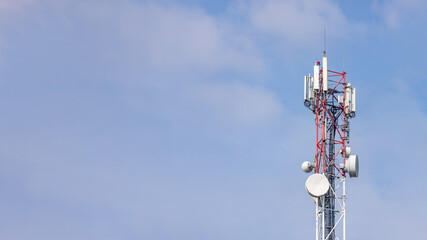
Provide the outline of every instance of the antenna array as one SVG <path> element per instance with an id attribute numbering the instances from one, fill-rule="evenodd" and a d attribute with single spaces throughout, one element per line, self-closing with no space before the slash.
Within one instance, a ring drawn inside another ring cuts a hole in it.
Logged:
<path id="1" fill-rule="evenodd" d="M 349 145 L 350 139 L 350 125 L 349 120 L 355 117 L 356 107 L 356 89 L 352 87 L 350 83 L 346 82 L 346 71 L 339 72 L 328 70 L 326 53 L 324 50 L 321 67 L 319 61 L 314 64 L 313 71 L 313 76 L 309 75 L 304 77 L 304 105 L 313 112 L 316 126 L 316 133 L 315 154 L 312 162 L 307 161 L 302 164 L 303 171 L 309 173 L 315 171 L 306 181 L 306 190 L 313 197 L 316 207 L 316 240 L 330 240 L 341 239 L 345 240 L 345 225 L 346 221 L 345 204 L 346 197 L 345 190 L 345 184 L 346 176 L 357 177 L 359 166 L 357 155 L 351 155 L 351 149 Z"/>

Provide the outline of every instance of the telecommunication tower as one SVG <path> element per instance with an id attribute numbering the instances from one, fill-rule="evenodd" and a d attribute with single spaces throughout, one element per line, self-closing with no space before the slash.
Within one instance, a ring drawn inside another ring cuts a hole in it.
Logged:
<path id="1" fill-rule="evenodd" d="M 350 127 L 349 120 L 355 116 L 356 106 L 356 89 L 352 87 L 350 83 L 346 81 L 346 71 L 340 72 L 329 70 L 327 61 L 326 52 L 323 51 L 322 66 L 319 61 L 315 63 L 314 68 L 313 76 L 309 75 L 304 77 L 304 105 L 313 112 L 316 126 L 316 136 L 314 160 L 311 162 L 307 161 L 302 164 L 303 171 L 307 173 L 313 172 L 308 178 L 305 184 L 306 191 L 314 198 L 316 212 L 315 216 L 316 222 L 316 240 L 327 240 L 346 239 L 346 177 L 358 177 L 359 165 L 357 155 L 351 155 L 351 149 L 349 145 Z"/>

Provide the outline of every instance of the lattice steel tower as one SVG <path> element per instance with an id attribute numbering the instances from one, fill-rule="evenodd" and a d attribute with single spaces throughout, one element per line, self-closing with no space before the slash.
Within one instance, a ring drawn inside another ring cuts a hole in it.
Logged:
<path id="1" fill-rule="evenodd" d="M 304 77 L 304 105 L 313 112 L 316 126 L 316 139 L 314 160 L 311 162 L 307 161 L 302 164 L 303 171 L 309 173 L 315 171 L 308 178 L 305 185 L 307 192 L 313 197 L 316 207 L 316 240 L 327 240 L 346 239 L 346 214 L 345 207 L 346 199 L 345 186 L 346 176 L 357 177 L 359 166 L 357 155 L 351 155 L 351 149 L 349 145 L 350 128 L 349 119 L 355 117 L 356 105 L 356 89 L 351 87 L 350 83 L 346 82 L 346 71 L 340 72 L 328 70 L 326 52 L 323 52 L 322 67 L 319 61 L 315 63 L 313 76 L 309 75 Z"/>

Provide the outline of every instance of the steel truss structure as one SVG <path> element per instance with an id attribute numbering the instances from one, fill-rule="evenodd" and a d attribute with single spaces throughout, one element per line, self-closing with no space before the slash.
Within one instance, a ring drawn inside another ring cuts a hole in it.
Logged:
<path id="1" fill-rule="evenodd" d="M 326 57 L 324 52 L 322 69 L 320 69 L 320 62 L 317 62 L 314 67 L 314 76 L 305 77 L 305 82 L 304 105 L 313 112 L 315 121 L 316 129 L 315 156 L 312 164 L 315 174 L 321 174 L 325 175 L 329 183 L 329 189 L 325 195 L 318 197 L 313 197 L 316 204 L 316 240 L 327 240 L 346 239 L 346 219 L 345 202 L 346 198 L 345 187 L 346 175 L 349 175 L 346 166 L 346 159 L 350 157 L 349 138 L 350 128 L 349 119 L 355 116 L 355 89 L 351 88 L 351 84 L 346 82 L 346 71 L 340 72 L 328 70 Z"/>

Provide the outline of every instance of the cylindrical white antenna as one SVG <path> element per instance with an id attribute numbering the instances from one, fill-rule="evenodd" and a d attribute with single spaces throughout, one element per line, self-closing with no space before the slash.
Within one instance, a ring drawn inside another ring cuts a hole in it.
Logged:
<path id="1" fill-rule="evenodd" d="M 308 80 L 307 76 L 304 76 L 304 100 L 307 100 L 307 84 L 308 86 L 307 82 Z"/>
<path id="2" fill-rule="evenodd" d="M 318 61 L 314 66 L 314 74 L 313 78 L 314 76 L 313 85 L 313 90 L 319 90 L 319 78 L 320 64 Z"/>
<path id="3" fill-rule="evenodd" d="M 354 112 L 356 111 L 356 88 L 352 88 L 352 106 L 351 111 Z"/>
<path id="4" fill-rule="evenodd" d="M 326 91 L 328 90 L 328 71 L 327 62 L 327 58 L 325 54 L 325 53 L 324 51 L 323 62 L 323 90 Z"/>
<path id="5" fill-rule="evenodd" d="M 348 114 L 350 113 L 350 107 L 351 91 L 351 83 L 346 83 L 345 92 L 345 113 Z"/>
<path id="6" fill-rule="evenodd" d="M 312 80 L 311 73 L 309 73 L 307 79 L 307 94 L 308 96 L 307 97 L 309 101 L 311 98 L 312 84 Z"/>
<path id="7" fill-rule="evenodd" d="M 311 100 L 314 99 L 313 84 L 313 77 L 309 77 L 309 87 L 310 85 L 309 90 L 308 96 L 309 94 L 308 98 Z"/>

